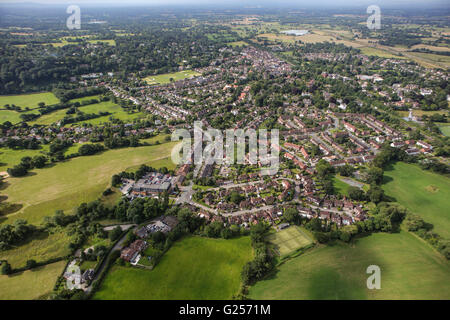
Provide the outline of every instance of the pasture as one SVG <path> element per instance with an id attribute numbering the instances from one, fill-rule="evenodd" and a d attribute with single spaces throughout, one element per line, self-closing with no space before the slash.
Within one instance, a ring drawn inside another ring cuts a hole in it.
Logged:
<path id="1" fill-rule="evenodd" d="M 199 76 L 202 74 L 192 70 L 185 70 L 183 71 L 178 72 L 163 74 L 155 75 L 146 77 L 144 79 L 147 83 L 151 85 L 158 84 L 166 84 L 171 82 L 171 80 L 176 81 L 184 79 Z"/>
<path id="2" fill-rule="evenodd" d="M 310 236 L 305 233 L 305 231 L 296 226 L 292 226 L 282 230 L 268 235 L 267 239 L 273 246 L 275 250 L 281 257 L 313 243 L 313 241 Z"/>
<path id="3" fill-rule="evenodd" d="M 4 275 L 0 275 L 0 300 L 29 300 L 38 299 L 50 293 L 51 292 L 56 281 L 66 264 L 65 260 L 47 265 L 23 272 L 8 276 Z"/>
<path id="4" fill-rule="evenodd" d="M 82 123 L 88 123 L 97 125 L 108 121 L 111 116 L 118 119 L 125 121 L 130 121 L 138 118 L 143 116 L 143 113 L 139 112 L 128 112 L 122 108 L 118 105 L 111 101 L 106 101 L 79 107 L 78 110 L 88 114 L 103 112 L 108 112 L 112 114 L 105 116 L 88 120 L 82 121 L 77 122 L 77 124 Z M 68 115 L 66 113 L 68 109 L 62 109 L 44 115 L 40 117 L 33 121 L 29 122 L 30 125 L 38 124 L 39 125 L 49 125 L 57 122 L 61 120 Z M 86 100 L 86 98 L 97 98 L 97 95 L 92 97 L 88 97 L 77 99 L 72 100 L 72 102 L 80 101 Z M 70 126 L 73 124 L 68 124 L 65 126 Z"/>
<path id="5" fill-rule="evenodd" d="M 59 103 L 59 99 L 54 96 L 54 94 L 50 92 L 41 92 L 43 93 L 38 93 L 15 95 L 4 95 L 0 96 L 0 107 L 6 106 L 6 104 L 19 106 L 24 110 L 27 106 L 29 109 L 38 107 L 38 103 L 43 102 L 47 105 L 51 105 L 54 104 Z"/>
<path id="6" fill-rule="evenodd" d="M 435 232 L 446 238 L 450 237 L 450 201 L 448 196 L 450 193 L 450 179 L 442 175 L 436 174 L 430 171 L 422 170 L 419 166 L 398 162 L 385 172 L 385 182 L 382 186 L 388 196 L 392 197 L 399 203 L 410 210 L 411 212 L 420 216 L 427 222 L 433 224 Z"/>
<path id="7" fill-rule="evenodd" d="M 22 158 L 28 156 L 33 157 L 37 155 L 42 155 L 46 153 L 49 149 L 49 145 L 43 145 L 41 148 L 36 150 L 26 149 L 15 150 L 7 148 L 0 148 L 0 172 L 6 171 L 8 168 L 20 163 Z"/>
<path id="8" fill-rule="evenodd" d="M 224 299 L 231 299 L 233 295 L 238 293 L 241 284 L 240 279 L 240 274 L 244 264 L 252 259 L 252 249 L 249 237 L 243 237 L 235 239 L 215 239 L 199 237 L 188 237 L 175 243 L 163 257 L 157 266 L 152 270 L 148 270 L 114 265 L 104 280 L 98 292 L 94 294 L 94 299 L 104 300 L 127 299 L 153 300 L 164 299 L 197 299 L 201 300 Z"/>
<path id="9" fill-rule="evenodd" d="M 37 262 L 47 261 L 47 260 L 68 255 L 70 252 L 68 245 L 70 241 L 70 237 L 66 235 L 66 231 L 58 231 L 52 234 L 45 233 L 43 232 L 20 244 L 20 245 L 5 251 L 0 251 L 0 260 L 6 260 L 11 264 L 12 268 L 16 268 L 25 267 L 27 260 L 33 259 Z"/>
<path id="10" fill-rule="evenodd" d="M 353 244 L 338 243 L 330 246 L 320 246 L 288 261 L 278 267 L 276 273 L 258 282 L 249 289 L 249 299 L 285 299 L 289 300 L 298 299 L 328 299 L 332 300 L 345 299 L 450 299 L 450 265 L 448 261 L 422 240 L 407 231 L 394 234 L 378 233 L 359 239 Z M 366 281 L 369 276 L 365 271 L 369 265 L 378 265 L 381 270 L 381 290 L 367 290 Z"/>
<path id="11" fill-rule="evenodd" d="M 44 216 L 52 215 L 59 208 L 69 213 L 82 202 L 88 202 L 97 199 L 110 184 L 111 176 L 128 168 L 145 163 L 155 166 L 152 162 L 168 158 L 175 141 L 159 145 L 109 150 L 92 156 L 79 157 L 57 164 L 50 168 L 34 169 L 29 175 L 19 178 L 10 177 L 6 181 L 2 193 L 8 197 L 8 202 L 23 204 L 23 208 L 19 212 L 3 217 L 3 222 L 10 223 L 17 219 L 25 219 L 30 223 L 40 223 Z"/>

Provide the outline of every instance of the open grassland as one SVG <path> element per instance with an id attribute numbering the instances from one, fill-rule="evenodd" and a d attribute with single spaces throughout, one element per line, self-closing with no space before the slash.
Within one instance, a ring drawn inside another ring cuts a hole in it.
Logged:
<path id="1" fill-rule="evenodd" d="M 25 206 L 18 212 L 4 217 L 2 222 L 10 223 L 18 218 L 25 219 L 31 223 L 40 223 L 44 216 L 53 215 L 55 210 L 62 209 L 69 213 L 82 202 L 88 202 L 97 199 L 109 185 L 113 174 L 118 173 L 130 167 L 137 166 L 144 163 L 154 166 L 153 162 L 169 157 L 175 142 L 165 143 L 166 144 L 133 148 L 127 148 L 111 150 L 95 155 L 75 158 L 61 163 L 57 163 L 53 167 L 33 170 L 30 175 L 20 178 L 8 178 L 2 194 L 7 194 L 9 203 L 19 203 Z"/>
<path id="2" fill-rule="evenodd" d="M 308 245 L 314 241 L 302 230 L 296 226 L 292 226 L 285 229 L 271 234 L 267 237 L 267 241 L 274 245 L 274 249 L 280 254 L 278 255 L 283 256 Z"/>
<path id="3" fill-rule="evenodd" d="M 0 148 L 0 172 L 6 171 L 8 167 L 9 168 L 17 164 L 19 164 L 22 158 L 28 156 L 33 157 L 37 155 L 41 155 L 48 151 L 48 145 L 42 145 L 41 149 L 33 150 L 27 149 L 15 150 L 7 148 Z"/>
<path id="4" fill-rule="evenodd" d="M 164 74 L 149 76 L 143 79 L 150 85 L 157 84 L 166 84 L 171 82 L 170 79 L 173 79 L 173 81 L 181 80 L 187 78 L 194 77 L 202 75 L 201 74 L 192 70 L 186 70 L 178 72 Z"/>
<path id="5" fill-rule="evenodd" d="M 423 241 L 410 233 L 401 232 L 396 234 L 377 233 L 357 240 L 355 244 L 338 244 L 316 248 L 286 262 L 280 266 L 275 274 L 264 280 L 258 282 L 249 289 L 249 297 L 253 299 L 424 299 L 450 299 L 450 263 Z M 369 265 L 378 265 L 381 270 L 381 290 L 368 290 L 365 282 L 369 276 L 365 271 Z"/>
<path id="6" fill-rule="evenodd" d="M 65 260 L 47 265 L 23 272 L 8 276 L 4 275 L 0 275 L 0 300 L 28 300 L 37 299 L 45 295 L 49 294 L 52 290 L 57 278 L 63 270 L 66 263 Z"/>
<path id="7" fill-rule="evenodd" d="M 371 47 L 361 47 L 361 53 L 370 56 L 375 56 L 385 58 L 391 58 L 400 59 L 404 59 L 404 57 L 397 55 L 393 54 L 389 52 Z"/>
<path id="8" fill-rule="evenodd" d="M 450 200 L 449 196 L 450 192 L 450 179 L 442 175 L 436 174 L 432 172 L 420 169 L 418 166 L 401 162 L 397 162 L 393 167 L 385 171 L 385 181 L 383 188 L 388 196 L 392 197 L 399 203 L 410 210 L 411 212 L 420 216 L 427 222 L 433 224 L 435 232 L 446 238 L 450 238 Z"/>
<path id="9" fill-rule="evenodd" d="M 240 286 L 240 273 L 245 263 L 252 259 L 252 250 L 249 237 L 243 237 L 236 239 L 214 239 L 198 237 L 189 237 L 175 243 L 171 249 L 165 254 L 153 271 L 127 267 L 114 266 L 106 277 L 99 291 L 94 295 L 94 299 L 108 300 L 119 299 L 143 299 L 147 300 L 162 299 L 231 299 L 233 295 L 238 293 Z"/>
<path id="10" fill-rule="evenodd" d="M 25 94 L 17 95 L 6 95 L 0 96 L 0 107 L 6 106 L 6 104 L 19 106 L 23 109 L 27 108 L 33 108 L 38 107 L 38 103 L 43 102 L 47 105 L 51 105 L 54 104 L 59 103 L 59 100 L 55 97 L 53 93 L 49 92 L 44 92 L 42 93 Z"/>
<path id="11" fill-rule="evenodd" d="M 53 258 L 56 258 L 68 255 L 70 252 L 68 245 L 70 241 L 70 237 L 66 235 L 65 231 L 59 231 L 53 234 L 43 233 L 37 235 L 16 247 L 5 251 L 0 251 L 0 260 L 6 260 L 11 264 L 12 268 L 17 268 L 24 267 L 27 261 L 32 259 L 38 262 L 46 261 Z"/>
<path id="12" fill-rule="evenodd" d="M 98 124 L 108 122 L 110 117 L 113 117 L 125 121 L 133 120 L 143 116 L 143 113 L 139 112 L 128 112 L 122 108 L 118 105 L 111 101 L 105 101 L 99 103 L 81 106 L 77 109 L 87 114 L 91 114 L 93 113 L 97 114 L 101 112 L 108 112 L 112 114 L 105 116 L 93 119 L 82 121 L 77 122 L 77 124 L 82 123 Z M 49 125 L 57 122 L 61 120 L 67 116 L 67 109 L 62 109 L 44 115 L 40 117 L 33 121 L 29 122 L 30 125 L 38 124 L 39 125 Z M 73 100 L 81 101 L 86 100 L 85 98 L 82 98 Z M 68 124 L 65 126 L 70 126 L 74 124 Z M 95 98 L 95 96 L 90 98 Z"/>
<path id="13" fill-rule="evenodd" d="M 19 112 L 12 110 L 0 110 L 0 123 L 2 123 L 8 121 L 12 123 L 12 124 L 16 124 L 23 121 L 21 117 L 19 117 L 23 114 L 29 114 L 31 113 L 38 114 L 38 110 L 31 110 L 27 111 Z"/>

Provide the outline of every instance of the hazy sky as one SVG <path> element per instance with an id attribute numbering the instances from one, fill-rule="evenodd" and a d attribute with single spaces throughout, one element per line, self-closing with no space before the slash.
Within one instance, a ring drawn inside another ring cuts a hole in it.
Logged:
<path id="1" fill-rule="evenodd" d="M 343 6 L 347 7 L 352 6 L 367 6 L 373 4 L 381 6 L 390 7 L 394 6 L 401 9 L 403 7 L 407 9 L 413 6 L 450 8 L 450 0 L 72 0 L 68 1 L 62 0 L 30 0 L 26 1 L 16 0 L 0 0 L 0 3 L 14 3 L 29 2 L 51 4 L 107 4 L 124 5 L 129 6 L 134 4 L 145 5 L 162 5 L 191 4 L 226 5 L 249 6 L 263 6 L 290 5 L 298 7 L 309 7 L 313 6 L 336 7 Z"/>

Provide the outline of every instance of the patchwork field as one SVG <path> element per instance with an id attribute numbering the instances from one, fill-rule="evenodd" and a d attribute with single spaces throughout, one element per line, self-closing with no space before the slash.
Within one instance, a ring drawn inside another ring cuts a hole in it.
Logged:
<path id="1" fill-rule="evenodd" d="M 2 222 L 10 223 L 18 218 L 25 219 L 30 223 L 41 223 L 43 216 L 52 215 L 58 209 L 70 211 L 81 203 L 92 201 L 99 197 L 109 184 L 112 175 L 131 167 L 146 163 L 152 165 L 152 162 L 170 157 L 171 149 L 176 143 L 170 142 L 159 145 L 109 150 L 97 155 L 75 158 L 65 162 L 59 163 L 50 168 L 34 169 L 31 174 L 21 178 L 8 178 L 2 194 L 7 194 L 9 203 L 20 203 L 25 206 L 18 212 L 4 217 Z"/>
<path id="2" fill-rule="evenodd" d="M 450 263 L 423 241 L 410 233 L 402 232 L 395 234 L 389 234 L 381 233 L 358 239 L 355 245 L 339 244 L 316 248 L 286 262 L 278 267 L 278 272 L 267 279 L 258 282 L 249 289 L 249 297 L 253 299 L 369 299 L 450 299 Z M 368 275 L 365 271 L 369 265 L 378 265 L 381 270 L 381 290 L 369 290 L 366 286 Z"/>
<path id="3" fill-rule="evenodd" d="M 450 179 L 444 176 L 420 169 L 419 166 L 398 162 L 390 169 L 385 171 L 385 183 L 382 187 L 387 195 L 392 197 L 399 203 L 414 213 L 420 215 L 425 221 L 434 225 L 434 231 L 446 238 L 450 238 L 450 202 L 448 195 L 450 194 Z"/>
<path id="4" fill-rule="evenodd" d="M 147 83 L 151 85 L 156 84 L 166 84 L 171 82 L 170 79 L 173 79 L 173 81 L 181 80 L 187 78 L 194 77 L 202 75 L 201 74 L 192 70 L 185 70 L 179 72 L 163 74 L 151 76 L 144 78 L 144 79 Z"/>
<path id="5" fill-rule="evenodd" d="M 106 300 L 117 299 L 142 299 L 146 300 L 169 299 L 231 299 L 233 295 L 237 293 L 240 287 L 240 273 L 244 264 L 252 259 L 252 249 L 249 237 L 243 237 L 236 239 L 214 239 L 198 237 L 188 237 L 174 244 L 172 248 L 166 253 L 154 270 L 146 270 L 128 267 L 114 266 L 106 277 L 99 291 L 94 295 L 94 299 Z"/>
<path id="6" fill-rule="evenodd" d="M 65 266 L 66 262 L 64 260 L 56 263 L 51 264 L 9 276 L 4 275 L 0 275 L 0 300 L 28 300 L 37 299 L 51 292 L 58 276 L 59 276 Z"/>
<path id="7" fill-rule="evenodd" d="M 307 233 L 296 226 L 292 226 L 285 229 L 269 235 L 267 239 L 270 243 L 274 245 L 274 249 L 278 252 L 280 256 L 283 256 L 308 245 L 312 243 L 313 241 Z"/>

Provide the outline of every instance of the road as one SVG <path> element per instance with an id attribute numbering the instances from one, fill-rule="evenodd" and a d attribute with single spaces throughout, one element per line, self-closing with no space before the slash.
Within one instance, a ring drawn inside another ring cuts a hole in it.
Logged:
<path id="1" fill-rule="evenodd" d="M 103 260 L 101 265 L 98 269 L 90 285 L 85 291 L 88 295 L 92 290 L 92 285 L 98 278 L 100 274 L 101 274 L 108 262 L 111 254 L 116 250 L 121 250 L 123 247 L 123 245 L 126 240 L 128 232 L 124 234 L 120 240 L 116 242 L 112 249 L 109 253 L 107 257 Z M 136 227 L 138 226 L 134 225 L 136 229 Z"/>

